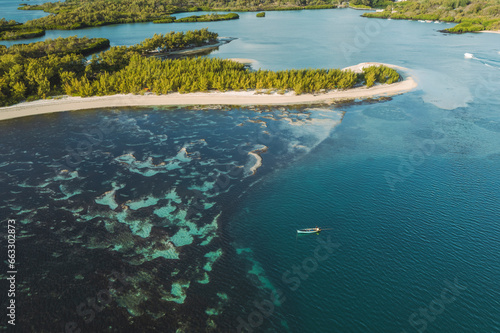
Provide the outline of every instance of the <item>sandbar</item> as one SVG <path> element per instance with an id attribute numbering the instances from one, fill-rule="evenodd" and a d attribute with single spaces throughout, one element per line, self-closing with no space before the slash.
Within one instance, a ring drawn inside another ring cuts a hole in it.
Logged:
<path id="1" fill-rule="evenodd" d="M 58 98 L 44 99 L 31 102 L 24 102 L 10 106 L 0 108 L 0 121 L 14 118 L 58 112 L 115 107 L 140 106 L 169 106 L 192 105 L 278 105 L 331 103 L 340 100 L 358 99 L 396 95 L 413 90 L 418 86 L 416 82 L 408 73 L 406 68 L 393 65 L 378 63 L 363 63 L 345 68 L 344 70 L 349 69 L 360 72 L 364 66 L 385 65 L 399 70 L 404 80 L 391 84 L 377 84 L 370 88 L 360 87 L 344 90 L 335 90 L 322 93 L 296 95 L 293 91 L 282 94 L 273 93 L 269 94 L 258 93 L 254 91 L 200 92 L 183 94 L 173 93 L 163 95 L 149 94 L 140 95 L 128 94 L 120 94 L 107 96 L 85 97 L 79 97 L 63 96 Z"/>

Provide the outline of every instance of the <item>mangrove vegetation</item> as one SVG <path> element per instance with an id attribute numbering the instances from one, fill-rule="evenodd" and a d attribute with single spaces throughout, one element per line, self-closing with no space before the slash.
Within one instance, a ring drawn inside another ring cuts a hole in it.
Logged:
<path id="1" fill-rule="evenodd" d="M 385 8 L 386 6 L 390 6 L 394 3 L 393 1 L 385 0 L 351 0 L 350 2 L 349 0 L 349 5 L 351 8 L 358 9 L 362 9 L 381 8 Z"/>
<path id="2" fill-rule="evenodd" d="M 156 34 L 151 38 L 146 39 L 138 44 L 125 49 L 129 51 L 138 52 L 142 54 L 149 54 L 156 51 L 167 52 L 178 51 L 184 49 L 206 45 L 214 44 L 217 42 L 218 34 L 209 31 L 205 27 L 205 29 L 184 32 L 171 32 L 164 35 L 162 34 Z"/>
<path id="3" fill-rule="evenodd" d="M 180 19 L 175 20 L 175 22 L 200 22 L 219 21 L 228 20 L 239 19 L 239 15 L 235 13 L 229 13 L 224 15 L 218 14 L 210 14 L 198 16 L 194 15 L 194 16 L 185 17 Z"/>
<path id="4" fill-rule="evenodd" d="M 44 30 L 39 28 L 27 27 L 20 23 L 13 20 L 8 21 L 4 18 L 0 18 L 0 40 L 12 40 L 33 38 L 42 36 L 46 33 Z"/>
<path id="5" fill-rule="evenodd" d="M 89 38 L 85 37 L 79 38 L 73 36 L 65 38 L 60 37 L 56 39 L 48 39 L 38 42 L 26 44 L 15 44 L 6 49 L 6 47 L 0 48 L 0 55 L 8 54 L 13 55 L 19 55 L 28 58 L 40 58 L 49 55 L 56 55 L 63 56 L 69 54 L 73 54 L 88 55 L 108 48 L 110 44 L 108 39 L 102 38 Z"/>

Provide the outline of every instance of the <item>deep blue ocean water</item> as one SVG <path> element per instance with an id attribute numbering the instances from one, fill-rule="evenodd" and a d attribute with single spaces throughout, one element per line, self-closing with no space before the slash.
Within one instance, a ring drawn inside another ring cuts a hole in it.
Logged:
<path id="1" fill-rule="evenodd" d="M 256 332 L 500 332 L 499 180 L 500 176 L 500 36 L 492 34 L 445 35 L 437 32 L 448 24 L 362 19 L 356 10 L 320 10 L 296 12 L 267 12 L 265 19 L 257 19 L 254 13 L 241 13 L 240 21 L 159 25 L 152 23 L 110 26 L 84 30 L 47 32 L 46 38 L 74 35 L 108 37 L 113 45 L 131 45 L 156 33 L 207 27 L 220 35 L 239 38 L 209 55 L 213 57 L 255 59 L 260 67 L 270 69 L 349 66 L 365 61 L 378 61 L 407 67 L 420 85 L 416 90 L 383 102 L 339 105 L 320 110 L 267 108 L 200 111 L 186 110 L 107 110 L 66 113 L 6 121 L 2 125 L 2 180 L 12 192 L 4 194 L 2 212 L 10 216 L 33 216 L 26 226 L 25 255 L 35 256 L 34 244 L 46 264 L 30 268 L 25 283 L 33 294 L 38 288 L 41 296 L 25 303 L 26 308 L 44 304 L 44 298 L 74 306 L 56 312 L 39 326 L 48 331 L 74 319 L 84 331 L 159 330 L 157 322 L 170 333 L 188 322 L 190 332 L 216 326 L 215 331 L 234 331 L 243 322 Z M 76 147 L 86 129 L 93 129 L 109 117 L 117 127 L 77 166 L 78 176 L 71 187 L 61 187 L 53 178 L 44 186 L 48 177 L 57 177 L 52 169 L 65 161 L 65 146 Z M 74 308 L 105 286 L 112 268 L 120 271 L 123 265 L 129 277 L 125 295 L 119 295 L 89 325 Z M 193 206 L 193 188 L 209 194 L 214 169 L 231 175 L 228 185 L 219 182 L 220 195 L 208 197 L 204 203 L 211 206 L 193 218 L 196 228 L 178 214 Z M 255 161 L 247 153 L 264 145 L 269 149 L 261 153 L 262 165 L 252 177 L 230 172 L 227 165 L 251 167 Z M 115 188 L 117 205 L 131 200 L 143 210 L 123 217 L 102 194 Z M 175 233 L 181 259 L 167 259 L 173 252 L 162 252 L 162 258 L 151 258 L 171 245 L 164 241 Z M 317 226 L 332 228 L 318 235 L 296 236 L 296 229 Z M 206 246 L 211 230 L 199 231 L 219 214 L 217 236 Z M 49 281 L 35 283 L 36 275 L 50 267 Z M 178 153 L 185 146 L 188 153 L 197 152 L 190 161 Z M 170 169 L 159 164 L 174 165 L 176 155 L 181 168 Z M 270 302 L 270 292 L 277 293 L 281 302 Z M 98 256 L 100 264 L 89 264 L 90 256 Z M 202 268 L 215 257 L 212 271 Z M 173 187 L 180 192 L 177 200 L 170 191 Z M 474 59 L 464 59 L 465 52 L 475 54 Z M 139 201 L 148 198 L 159 199 L 156 203 Z M 56 224 L 54 232 L 46 232 L 52 222 Z M 20 193 L 19 184 L 42 187 L 25 187 Z M 41 320 L 37 310 L 32 320 Z M 58 279 L 74 285 L 57 284 Z M 187 234 L 197 233 L 192 242 Z M 185 289 L 185 305 L 180 299 Z M 44 246 L 44 237 L 52 240 Z M 210 282 L 203 280 L 206 271 Z"/>

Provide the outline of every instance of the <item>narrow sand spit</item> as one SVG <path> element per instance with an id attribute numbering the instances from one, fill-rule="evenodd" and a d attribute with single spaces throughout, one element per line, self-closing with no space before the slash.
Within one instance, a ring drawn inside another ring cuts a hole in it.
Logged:
<path id="1" fill-rule="evenodd" d="M 359 99 L 380 96 L 392 96 L 413 90 L 417 85 L 414 79 L 406 73 L 407 69 L 402 67 L 387 64 L 375 63 L 363 63 L 343 69 L 360 72 L 364 66 L 385 65 L 399 70 L 404 79 L 399 82 L 391 84 L 380 84 L 369 88 L 361 87 L 344 90 L 339 90 L 316 94 L 309 94 L 295 95 L 294 91 L 282 95 L 277 93 L 269 94 L 258 94 L 254 91 L 202 92 L 185 94 L 173 93 L 165 95 L 159 95 L 149 94 L 145 95 L 121 94 L 108 96 L 90 97 L 72 97 L 66 96 L 55 99 L 38 100 L 33 102 L 24 102 L 12 106 L 0 108 L 0 120 L 8 119 L 26 116 L 57 112 L 100 108 L 133 106 L 178 105 L 273 105 L 330 103 L 336 100 L 351 99 Z"/>

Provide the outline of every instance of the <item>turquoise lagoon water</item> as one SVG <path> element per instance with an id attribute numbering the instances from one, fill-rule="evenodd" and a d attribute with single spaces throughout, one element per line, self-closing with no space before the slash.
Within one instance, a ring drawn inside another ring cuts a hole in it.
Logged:
<path id="1" fill-rule="evenodd" d="M 500 332 L 499 242 L 500 116 L 500 36 L 491 34 L 445 35 L 437 32 L 448 24 L 369 20 L 353 10 L 320 10 L 297 12 L 269 12 L 264 19 L 256 19 L 254 13 L 241 13 L 240 21 L 160 25 L 148 24 L 121 25 L 66 32 L 47 32 L 47 37 L 78 35 L 108 37 L 113 45 L 131 45 L 155 33 L 206 27 L 220 35 L 239 38 L 209 55 L 213 57 L 256 59 L 256 67 L 271 69 L 348 66 L 365 61 L 379 61 L 407 67 L 420 85 L 415 91 L 383 101 L 345 104 L 333 107 L 267 108 L 205 110 L 120 109 L 64 113 L 2 122 L 2 180 L 10 189 L 4 197 L 3 212 L 26 220 L 25 258 L 45 264 L 26 267 L 23 295 L 34 295 L 22 305 L 34 309 L 50 302 L 67 305 L 64 311 L 54 305 L 49 319 L 33 310 L 30 319 L 47 332 L 73 321 L 85 331 L 170 331 L 233 331 L 245 326 L 258 332 Z M 107 286 L 112 269 L 126 273 L 124 290 L 88 323 L 75 309 L 81 302 Z M 65 146 L 76 147 L 86 129 L 97 129 L 105 118 L 113 129 L 81 162 L 60 174 L 69 156 Z M 318 235 L 297 237 L 295 229 L 317 226 L 333 228 Z M 251 150 L 262 156 L 262 166 L 251 176 L 257 161 Z M 193 214 L 187 215 L 199 192 L 203 193 Z M 221 179 L 215 192 L 214 175 L 230 175 Z M 270 302 L 271 293 L 278 294 L 280 302 Z M 333 243 L 330 247 L 317 250 L 321 242 Z M 35 278 L 41 271 L 48 277 L 44 281 Z M 475 54 L 474 59 L 463 59 L 466 52 Z"/>

